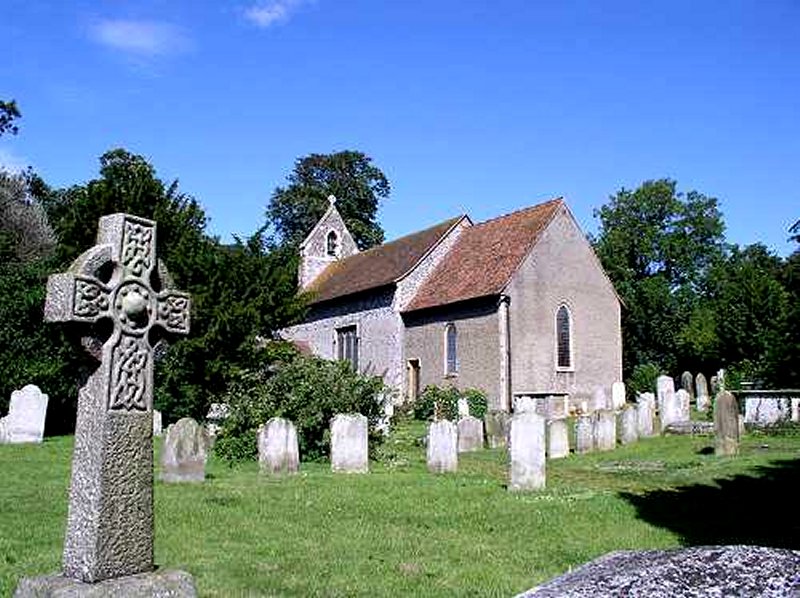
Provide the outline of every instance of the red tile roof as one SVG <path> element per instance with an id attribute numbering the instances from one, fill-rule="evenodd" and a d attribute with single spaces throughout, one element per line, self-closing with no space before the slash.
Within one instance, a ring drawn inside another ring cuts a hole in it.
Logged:
<path id="1" fill-rule="evenodd" d="M 308 288 L 312 295 L 311 303 L 318 303 L 395 283 L 411 270 L 428 251 L 458 222 L 465 216 L 450 219 L 430 228 L 406 236 L 343 259 L 328 266 Z"/>
<path id="2" fill-rule="evenodd" d="M 499 294 L 507 284 L 542 232 L 563 205 L 563 200 L 559 198 L 475 225 L 464 230 L 459 237 L 454 246 L 420 288 L 404 311 L 411 311 L 444 305 L 460 301 Z"/>

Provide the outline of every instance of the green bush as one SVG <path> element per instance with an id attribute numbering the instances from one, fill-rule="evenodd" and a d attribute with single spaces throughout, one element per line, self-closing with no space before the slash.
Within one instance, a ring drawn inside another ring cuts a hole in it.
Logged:
<path id="1" fill-rule="evenodd" d="M 634 397 L 640 393 L 649 392 L 654 393 L 656 390 L 657 379 L 662 373 L 661 367 L 654 363 L 638 364 L 634 367 L 630 377 L 626 382 L 626 390 L 629 395 Z"/>
<path id="2" fill-rule="evenodd" d="M 230 416 L 225 420 L 214 450 L 229 462 L 255 458 L 257 451 L 255 436 L 259 427 L 273 417 L 281 417 L 292 421 L 297 429 L 301 458 L 305 460 L 317 460 L 329 455 L 329 422 L 336 414 L 356 412 L 368 417 L 371 451 L 382 439 L 382 435 L 376 428 L 383 414 L 382 404 L 388 393 L 380 377 L 362 375 L 355 372 L 348 362 L 333 361 L 297 354 L 286 362 L 273 365 L 260 371 L 244 370 L 236 375 L 224 399 L 230 405 Z"/>
<path id="3" fill-rule="evenodd" d="M 461 390 L 454 387 L 441 388 L 435 385 L 428 385 L 413 404 L 413 415 L 416 420 L 427 421 L 436 418 L 454 421 L 458 419 L 458 400 L 465 397 L 469 405 L 470 414 L 478 418 L 483 418 L 487 408 L 487 399 L 484 392 L 473 388 Z"/>

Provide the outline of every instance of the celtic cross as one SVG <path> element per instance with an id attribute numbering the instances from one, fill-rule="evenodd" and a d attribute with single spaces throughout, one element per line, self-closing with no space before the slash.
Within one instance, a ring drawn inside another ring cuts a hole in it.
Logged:
<path id="1" fill-rule="evenodd" d="M 86 338 L 90 350 L 101 362 L 79 393 L 67 531 L 64 550 L 64 574 L 88 583 L 153 570 L 152 439 L 153 368 L 153 341 L 157 328 L 169 333 L 185 334 L 189 333 L 190 295 L 170 289 L 169 275 L 156 257 L 156 224 L 152 221 L 125 214 L 114 214 L 100 218 L 97 244 L 79 257 L 67 272 L 51 275 L 48 281 L 45 315 L 47 321 L 92 324 L 106 321 L 111 323 L 111 335 L 104 341 L 96 336 Z"/>

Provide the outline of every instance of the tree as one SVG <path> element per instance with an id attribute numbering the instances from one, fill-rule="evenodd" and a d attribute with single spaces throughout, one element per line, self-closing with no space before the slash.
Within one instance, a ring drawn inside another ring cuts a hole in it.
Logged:
<path id="1" fill-rule="evenodd" d="M 312 154 L 297 160 L 293 171 L 287 178 L 289 184 L 285 187 L 277 187 L 273 193 L 266 210 L 267 218 L 282 243 L 295 247 L 303 240 L 328 208 L 328 196 L 333 195 L 337 198 L 337 207 L 355 240 L 358 247 L 363 250 L 382 242 L 384 238 L 383 230 L 377 222 L 377 212 L 380 201 L 387 198 L 390 193 L 390 184 L 383 172 L 371 163 L 371 158 L 358 151 L 343 151 L 330 154 Z"/>
<path id="2" fill-rule="evenodd" d="M 800 243 L 800 220 L 797 220 L 789 229 L 790 234 L 791 232 L 790 240 Z"/>
<path id="3" fill-rule="evenodd" d="M 14 100 L 8 101 L 4 101 L 0 100 L 0 137 L 5 133 L 11 133 L 12 135 L 16 135 L 18 131 L 18 125 L 14 124 L 15 119 L 21 118 L 21 114 Z"/>
<path id="4" fill-rule="evenodd" d="M 55 235 L 49 223 L 44 208 L 30 194 L 28 182 L 33 174 L 11 174 L 0 167 L 0 253 L 3 259 L 10 259 L 22 262 L 28 262 L 49 256 L 55 247 L 56 241 Z"/>
<path id="5" fill-rule="evenodd" d="M 599 233 L 593 244 L 603 265 L 613 282 L 625 305 L 622 318 L 624 372 L 628 378 L 636 365 L 654 363 L 666 371 L 676 371 L 687 362 L 686 352 L 680 352 L 681 335 L 698 307 L 697 297 L 710 267 L 723 253 L 723 223 L 716 199 L 694 191 L 679 194 L 675 180 L 662 179 L 645 182 L 635 190 L 622 189 L 610 198 L 608 203 L 594 213 L 600 220 Z"/>

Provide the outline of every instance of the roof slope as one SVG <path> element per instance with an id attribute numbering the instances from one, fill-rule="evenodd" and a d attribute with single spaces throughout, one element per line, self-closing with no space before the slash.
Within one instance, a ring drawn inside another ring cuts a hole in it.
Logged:
<path id="1" fill-rule="evenodd" d="M 448 220 L 432 227 L 375 247 L 335 262 L 326 268 L 307 290 L 312 293 L 312 303 L 317 303 L 388 285 L 397 282 L 415 266 L 426 254 L 464 215 Z"/>
<path id="2" fill-rule="evenodd" d="M 529 251 L 538 240 L 542 232 L 563 205 L 563 200 L 559 198 L 472 226 L 462 232 L 453 248 L 423 284 L 405 311 L 423 309 L 481 297 L 499 294 L 507 284 Z"/>

